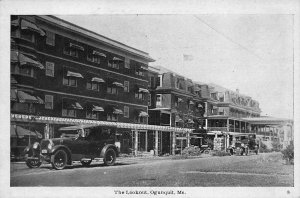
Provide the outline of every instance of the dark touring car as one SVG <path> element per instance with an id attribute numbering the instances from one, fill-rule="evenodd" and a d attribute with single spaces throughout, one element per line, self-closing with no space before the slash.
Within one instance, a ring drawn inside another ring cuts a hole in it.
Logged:
<path id="1" fill-rule="evenodd" d="M 46 139 L 42 140 L 41 143 L 36 142 L 30 146 L 25 148 L 25 155 L 26 163 L 29 168 L 36 168 L 41 165 L 43 160 L 47 162 L 52 164 L 52 167 L 58 170 L 63 169 L 68 165 L 72 165 L 72 161 L 80 161 L 83 166 L 89 166 L 94 159 L 99 158 L 103 158 L 104 164 L 108 166 L 111 166 L 115 164 L 116 158 L 119 154 L 118 149 L 115 145 L 115 128 L 111 127 L 107 127 L 91 125 L 81 125 L 77 126 L 73 126 L 60 128 L 59 130 L 61 134 L 60 138 Z"/>

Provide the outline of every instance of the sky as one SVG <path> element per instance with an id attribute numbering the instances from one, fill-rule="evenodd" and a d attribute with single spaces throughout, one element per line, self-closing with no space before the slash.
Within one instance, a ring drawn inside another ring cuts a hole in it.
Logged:
<path id="1" fill-rule="evenodd" d="M 249 15 L 233 14 L 227 14 L 191 15 L 187 14 L 167 15 L 116 15 L 58 15 L 58 17 L 105 36 L 146 52 L 157 61 L 149 64 L 153 66 L 160 65 L 195 81 L 217 84 L 232 90 L 239 89 L 240 93 L 250 96 L 259 102 L 263 115 L 293 119 L 293 16 L 285 14 L 253 14 Z M 189 55 L 192 60 L 184 60 L 182 55 Z"/>

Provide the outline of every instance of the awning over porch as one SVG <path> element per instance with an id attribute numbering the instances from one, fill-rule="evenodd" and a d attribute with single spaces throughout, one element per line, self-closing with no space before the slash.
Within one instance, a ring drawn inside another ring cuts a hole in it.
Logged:
<path id="1" fill-rule="evenodd" d="M 102 57 L 106 57 L 106 55 L 105 54 L 95 50 L 93 50 L 93 55 L 102 56 Z"/>
<path id="2" fill-rule="evenodd" d="M 182 128 L 166 126 L 139 124 L 126 123 L 116 122 L 100 121 L 92 120 L 81 119 L 65 118 L 56 117 L 42 116 L 38 116 L 18 114 L 11 114 L 11 121 L 22 122 L 30 122 L 53 124 L 68 124 L 73 125 L 88 124 L 92 124 L 102 126 L 109 126 L 113 127 L 130 129 L 135 130 L 147 130 L 173 132 L 189 133 L 193 131 L 193 129 L 186 128 Z"/>
<path id="3" fill-rule="evenodd" d="M 42 138 L 42 136 L 39 132 L 35 131 L 36 132 L 31 131 L 20 126 L 12 125 L 10 127 L 10 136 L 12 137 L 16 137 L 21 138 L 25 136 L 34 136 L 40 138 Z"/>

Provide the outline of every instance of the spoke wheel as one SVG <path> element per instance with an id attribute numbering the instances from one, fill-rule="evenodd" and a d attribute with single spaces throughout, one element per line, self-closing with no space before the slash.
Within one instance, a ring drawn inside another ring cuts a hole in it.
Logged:
<path id="1" fill-rule="evenodd" d="M 114 150 L 112 149 L 108 149 L 106 152 L 103 160 L 105 165 L 108 166 L 113 166 L 115 164 L 116 158 L 116 154 Z"/>
<path id="2" fill-rule="evenodd" d="M 26 165 L 30 168 L 36 168 L 41 167 L 39 166 L 43 163 L 39 160 L 26 159 L 28 160 L 26 160 Z"/>
<path id="3" fill-rule="evenodd" d="M 67 153 L 63 150 L 58 150 L 54 153 L 55 154 L 51 156 L 51 161 L 52 167 L 58 170 L 64 169 L 67 163 Z"/>

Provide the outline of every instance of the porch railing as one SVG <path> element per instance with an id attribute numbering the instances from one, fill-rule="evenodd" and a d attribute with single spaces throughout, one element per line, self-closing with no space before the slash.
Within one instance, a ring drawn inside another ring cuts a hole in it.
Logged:
<path id="1" fill-rule="evenodd" d="M 227 128 L 228 127 L 208 127 L 207 130 L 210 131 L 228 131 Z"/>

